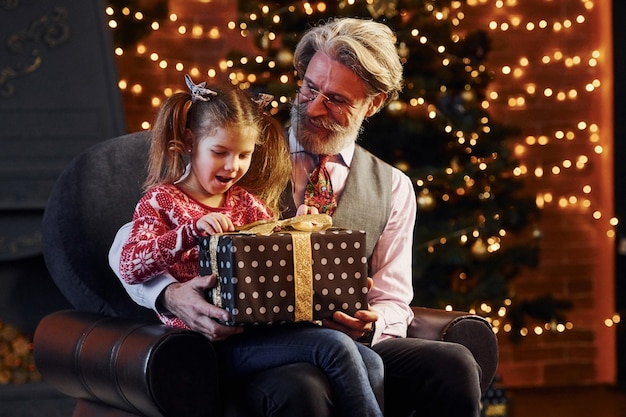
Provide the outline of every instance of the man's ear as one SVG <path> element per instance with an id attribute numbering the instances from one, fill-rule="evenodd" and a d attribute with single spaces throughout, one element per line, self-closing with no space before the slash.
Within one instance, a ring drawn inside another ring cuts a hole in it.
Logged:
<path id="1" fill-rule="evenodd" d="M 368 110 L 366 114 L 366 117 L 370 117 L 377 113 L 381 108 L 384 104 L 386 100 L 388 95 L 384 92 L 381 92 L 374 96 L 368 108 Z"/>

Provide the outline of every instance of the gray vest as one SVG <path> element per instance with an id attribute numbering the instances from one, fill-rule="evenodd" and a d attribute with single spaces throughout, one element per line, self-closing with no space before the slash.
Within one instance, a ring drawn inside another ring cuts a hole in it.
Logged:
<path id="1" fill-rule="evenodd" d="M 366 234 L 366 247 L 368 258 L 372 255 L 374 248 L 389 219 L 391 207 L 392 167 L 359 146 L 356 147 L 347 181 L 333 217 L 333 226 L 355 230 L 364 230 Z M 294 216 L 296 208 L 292 196 L 292 188 L 291 183 L 283 196 L 283 201 L 287 202 L 288 207 L 282 217 Z"/>

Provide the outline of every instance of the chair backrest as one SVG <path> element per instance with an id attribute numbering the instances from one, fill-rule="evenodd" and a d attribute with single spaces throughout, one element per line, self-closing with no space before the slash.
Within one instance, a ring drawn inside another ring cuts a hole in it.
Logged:
<path id="1" fill-rule="evenodd" d="M 58 178 L 49 197 L 44 214 L 42 229 L 43 254 L 48 269 L 55 283 L 66 298 L 78 310 L 114 316 L 156 320 L 154 313 L 133 303 L 108 265 L 108 252 L 117 230 L 132 219 L 132 213 L 142 193 L 142 184 L 146 175 L 146 160 L 148 152 L 149 132 L 138 132 L 108 140 L 93 146 L 74 158 Z"/>

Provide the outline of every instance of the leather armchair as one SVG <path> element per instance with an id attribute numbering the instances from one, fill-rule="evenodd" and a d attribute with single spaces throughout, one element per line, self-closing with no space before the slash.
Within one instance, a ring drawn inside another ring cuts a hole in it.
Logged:
<path id="1" fill-rule="evenodd" d="M 44 378 L 61 392 L 78 400 L 73 417 L 128 417 L 133 416 L 160 417 L 237 415 L 236 405 L 219 391 L 218 366 L 211 342 L 195 332 L 164 327 L 156 319 L 154 313 L 135 304 L 128 296 L 108 265 L 107 252 L 119 227 L 130 220 L 135 205 L 141 194 L 141 185 L 145 176 L 145 161 L 148 149 L 148 132 L 139 132 L 108 140 L 90 148 L 75 158 L 60 176 L 50 196 L 43 219 L 42 236 L 45 261 L 53 280 L 75 309 L 56 312 L 44 317 L 35 331 L 33 348 L 36 364 Z M 482 369 L 481 387 L 484 392 L 492 381 L 498 362 L 498 343 L 490 325 L 484 318 L 462 312 L 453 312 L 415 307 L 416 318 L 409 329 L 409 336 L 443 340 L 466 345 L 474 355 Z"/>

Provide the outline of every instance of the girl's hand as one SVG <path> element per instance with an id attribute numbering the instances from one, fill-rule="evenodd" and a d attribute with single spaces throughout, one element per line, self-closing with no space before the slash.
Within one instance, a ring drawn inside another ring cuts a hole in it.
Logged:
<path id="1" fill-rule="evenodd" d="M 232 222 L 228 217 L 223 214 L 219 213 L 210 213 L 205 215 L 197 220 L 195 226 L 197 231 L 201 234 L 206 234 L 211 235 L 221 233 L 234 231 L 235 230 L 234 226 Z"/>
<path id="2" fill-rule="evenodd" d="M 319 214 L 319 210 L 315 207 L 311 207 L 303 204 L 298 207 L 298 208 L 296 212 L 296 216 L 311 214 Z"/>

